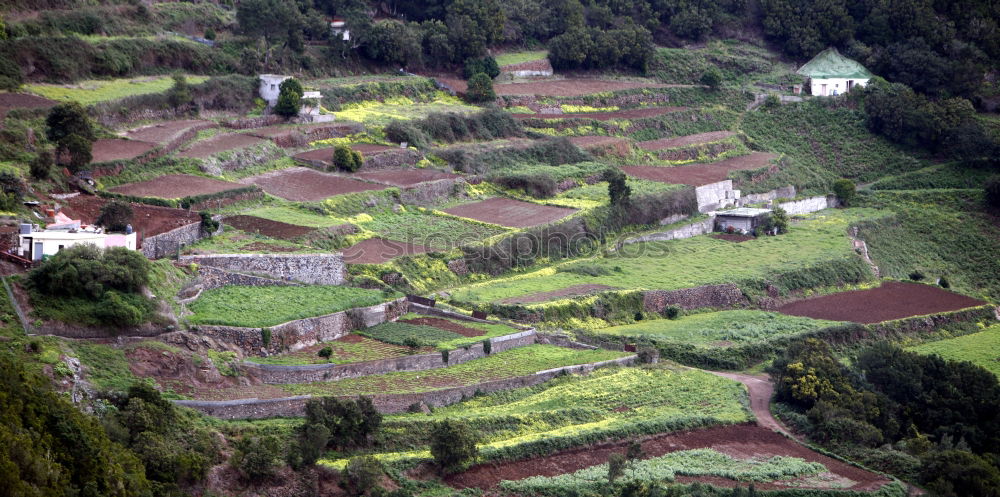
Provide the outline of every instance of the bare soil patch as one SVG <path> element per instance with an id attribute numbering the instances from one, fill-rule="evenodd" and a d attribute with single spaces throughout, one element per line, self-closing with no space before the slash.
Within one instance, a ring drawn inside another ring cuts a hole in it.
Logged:
<path id="1" fill-rule="evenodd" d="M 755 237 L 747 235 L 734 234 L 722 233 L 710 235 L 713 238 L 729 241 L 737 243 L 743 242 L 755 239 Z"/>
<path id="2" fill-rule="evenodd" d="M 887 478 L 815 452 L 776 432 L 754 425 L 723 426 L 654 436 L 640 441 L 646 458 L 660 457 L 671 452 L 703 448 L 711 448 L 737 458 L 768 458 L 776 456 L 798 457 L 808 461 L 821 463 L 842 482 L 854 483 L 847 488 L 857 491 L 874 490 L 891 482 Z M 558 452 L 545 457 L 509 462 L 477 465 L 464 472 L 446 477 L 445 482 L 456 488 L 473 488 L 490 489 L 504 480 L 518 480 L 534 476 L 556 476 L 607 462 L 612 453 L 623 454 L 630 441 L 620 441 Z M 683 478 L 683 481 L 699 481 L 727 487 L 742 486 L 744 482 L 714 477 Z M 754 485 L 761 490 L 788 488 L 786 482 L 768 482 Z M 802 488 L 828 488 L 811 480 L 799 480 L 794 483 Z"/>
<path id="3" fill-rule="evenodd" d="M 421 245 L 378 238 L 370 238 L 343 250 L 344 259 L 347 264 L 379 264 L 400 256 L 420 254 L 432 251 L 432 249 Z"/>
<path id="4" fill-rule="evenodd" d="M 188 130 L 197 127 L 216 127 L 215 123 L 211 121 L 199 120 L 181 120 L 177 121 L 169 121 L 146 126 L 130 130 L 125 133 L 126 137 L 130 139 L 155 143 L 164 145 L 172 141 Z"/>
<path id="5" fill-rule="evenodd" d="M 313 228 L 286 223 L 253 216 L 243 215 L 237 215 L 224 218 L 224 223 L 240 230 L 251 233 L 256 233 L 273 238 L 290 240 L 303 236 L 315 230 Z"/>
<path id="6" fill-rule="evenodd" d="M 353 179 L 320 172 L 305 167 L 294 167 L 282 170 L 270 172 L 244 179 L 243 183 L 259 185 L 267 193 L 292 201 L 318 201 L 335 195 L 365 191 L 382 190 L 387 186 L 363 182 Z"/>
<path id="7" fill-rule="evenodd" d="M 786 314 L 813 318 L 869 324 L 915 316 L 953 311 L 986 304 L 986 302 L 945 290 L 935 286 L 915 283 L 887 282 L 877 288 L 837 293 L 792 302 L 779 307 L 777 311 Z"/>
<path id="8" fill-rule="evenodd" d="M 118 186 L 110 189 L 111 191 L 128 195 L 172 199 L 198 195 L 211 194 L 244 187 L 243 185 L 206 177 L 181 174 L 172 174 L 158 177 L 152 180 Z"/>
<path id="9" fill-rule="evenodd" d="M 92 153 L 93 157 L 92 162 L 96 163 L 117 160 L 128 160 L 142 155 L 154 148 L 156 144 L 142 141 L 122 139 L 101 139 L 93 142 Z"/>
<path id="10" fill-rule="evenodd" d="M 410 187 L 424 182 L 448 179 L 458 178 L 458 175 L 432 169 L 393 169 L 388 170 L 383 170 L 367 172 L 360 172 L 353 175 L 356 177 L 361 178 L 366 180 L 390 185 L 403 188 Z"/>
<path id="11" fill-rule="evenodd" d="M 178 154 L 178 156 L 192 158 L 207 158 L 222 152 L 245 148 L 265 142 L 265 140 L 248 134 L 229 133 L 217 135 L 208 139 L 196 142 L 191 146 Z"/>
<path id="12" fill-rule="evenodd" d="M 447 213 L 480 221 L 509 227 L 524 228 L 546 224 L 556 221 L 576 212 L 576 209 L 548 206 L 504 198 L 492 198 L 483 201 L 466 204 L 443 210 Z"/>
<path id="13" fill-rule="evenodd" d="M 45 98 L 33 95 L 20 93 L 0 93 L 0 126 L 8 111 L 17 108 L 46 108 L 55 106 L 58 102 Z"/>
<path id="14" fill-rule="evenodd" d="M 558 290 L 537 293 L 529 295 L 513 297 L 501 300 L 500 303 L 507 304 L 523 304 L 544 302 L 561 298 L 581 296 L 608 290 L 614 290 L 616 287 L 600 284 L 577 284 Z"/>
<path id="15" fill-rule="evenodd" d="M 515 118 L 524 119 L 584 119 L 601 120 L 624 119 L 637 119 L 655 117 L 688 109 L 685 107 L 651 107 L 649 108 L 632 109 L 610 112 L 593 112 L 562 114 L 528 114 L 516 113 L 512 114 Z"/>
<path id="16" fill-rule="evenodd" d="M 592 136 L 577 136 L 568 138 L 570 142 L 582 149 L 597 155 L 615 155 L 623 157 L 629 155 L 631 149 L 630 144 L 630 140 L 623 138 L 611 136 Z"/>
<path id="17" fill-rule="evenodd" d="M 637 146 L 646 150 L 653 151 L 695 145 L 714 142 L 736 135 L 736 133 L 731 131 L 716 131 L 691 135 L 640 142 L 637 143 Z"/>
<path id="18" fill-rule="evenodd" d="M 186 210 L 140 204 L 130 204 L 133 211 L 133 216 L 131 223 L 140 238 L 157 235 L 181 227 L 202 221 L 197 213 Z M 100 215 L 100 209 L 108 201 L 98 197 L 86 195 L 80 195 L 61 202 L 62 206 L 62 212 L 71 218 L 80 220 L 85 224 L 93 224 Z"/>
<path id="19" fill-rule="evenodd" d="M 639 178 L 666 183 L 699 186 L 725 180 L 729 172 L 739 170 L 749 170 L 762 168 L 768 165 L 777 155 L 761 152 L 754 152 L 748 155 L 730 158 L 717 162 L 672 167 L 654 166 L 624 166 L 620 168 L 628 175 Z"/>
<path id="20" fill-rule="evenodd" d="M 401 322 L 419 325 L 424 325 L 456 333 L 466 337 L 474 337 L 481 336 L 486 333 L 482 330 L 465 326 L 444 319 L 431 317 L 423 317 L 399 321 Z"/>

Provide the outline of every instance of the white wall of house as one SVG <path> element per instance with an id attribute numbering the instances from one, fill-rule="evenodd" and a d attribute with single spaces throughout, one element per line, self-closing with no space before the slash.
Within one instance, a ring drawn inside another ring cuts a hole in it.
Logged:
<path id="1" fill-rule="evenodd" d="M 846 93 L 852 85 L 864 86 L 868 83 L 867 79 L 822 78 L 821 78 L 811 78 L 811 94 L 815 96 L 827 96 L 840 95 Z"/>
<path id="2" fill-rule="evenodd" d="M 32 260 L 40 260 L 44 257 L 54 255 L 64 249 L 83 244 L 91 244 L 101 248 L 106 248 L 120 246 L 136 251 L 136 233 L 126 234 L 112 234 L 79 232 L 75 233 L 52 231 L 37 231 L 30 234 L 20 236 L 19 256 Z"/>
<path id="3" fill-rule="evenodd" d="M 259 76 L 260 82 L 259 93 L 260 97 L 268 103 L 268 106 L 273 106 L 276 104 L 280 91 L 280 84 L 287 79 L 290 79 L 290 76 L 283 75 L 263 74 Z"/>
<path id="4" fill-rule="evenodd" d="M 720 216 L 715 219 L 720 231 L 726 231 L 731 227 L 738 232 L 750 232 L 753 228 L 753 218 L 745 217 L 724 217 Z"/>

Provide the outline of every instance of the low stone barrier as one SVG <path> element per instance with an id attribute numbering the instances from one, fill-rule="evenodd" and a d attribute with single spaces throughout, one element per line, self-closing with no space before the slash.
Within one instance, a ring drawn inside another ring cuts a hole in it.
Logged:
<path id="1" fill-rule="evenodd" d="M 714 231 L 715 215 L 710 215 L 708 219 L 699 221 L 670 230 L 627 239 L 622 242 L 623 245 L 648 242 L 690 238 L 696 236 L 712 233 Z"/>
<path id="2" fill-rule="evenodd" d="M 816 196 L 807 198 L 778 204 L 778 206 L 786 211 L 788 215 L 800 215 L 815 212 L 829 208 L 837 207 L 838 203 L 836 196 L 832 195 L 826 195 L 822 196 Z"/>
<path id="3" fill-rule="evenodd" d="M 394 394 L 376 395 L 371 398 L 377 409 L 384 414 L 405 412 L 413 404 L 421 402 L 429 406 L 440 407 L 456 403 L 479 394 L 528 387 L 540 384 L 566 373 L 587 373 L 602 367 L 631 365 L 637 363 L 638 357 L 634 355 L 626 357 L 594 363 L 562 367 L 538 372 L 530 375 L 434 391 L 409 394 Z M 305 404 L 312 397 L 308 396 L 300 396 L 276 399 L 247 399 L 231 401 L 203 401 L 175 400 L 175 404 L 192 408 L 205 414 L 224 419 L 257 419 L 271 417 L 299 417 L 304 415 Z"/>
<path id="4" fill-rule="evenodd" d="M 659 290 L 646 291 L 643 296 L 643 306 L 645 311 L 662 313 L 667 306 L 673 305 L 686 309 L 694 309 L 707 307 L 722 308 L 731 308 L 750 307 L 750 302 L 736 285 L 731 284 L 710 285 L 671 291 Z"/>
<path id="5" fill-rule="evenodd" d="M 200 222 L 196 222 L 156 235 L 143 238 L 141 242 L 141 251 L 146 258 L 156 259 L 176 254 L 179 248 L 192 244 L 205 236 Z"/>
<path id="6" fill-rule="evenodd" d="M 388 321 L 393 321 L 407 312 L 408 304 L 404 297 L 396 300 L 368 307 L 350 309 L 326 315 L 291 321 L 267 328 L 251 328 L 215 325 L 200 325 L 191 327 L 193 331 L 217 340 L 231 344 L 239 348 L 247 355 L 263 355 L 298 350 L 321 342 L 330 341 L 340 338 L 355 330 L 370 327 Z"/>
<path id="7" fill-rule="evenodd" d="M 244 362 L 240 367 L 265 383 L 273 384 L 304 383 L 323 381 L 332 381 L 363 376 L 378 375 L 396 372 L 415 371 L 443 368 L 486 357 L 484 344 L 480 342 L 449 351 L 447 362 L 441 352 L 413 355 L 381 360 L 344 364 L 284 365 L 272 365 Z M 491 343 L 491 354 L 535 343 L 536 331 L 531 330 L 489 339 Z"/>
<path id="8" fill-rule="evenodd" d="M 310 284 L 339 285 L 346 281 L 346 266 L 341 253 L 335 254 L 226 254 L 182 256 L 179 260 L 183 263 L 194 263 L 205 266 L 210 266 L 229 271 L 263 275 L 277 279 L 288 279 Z"/>

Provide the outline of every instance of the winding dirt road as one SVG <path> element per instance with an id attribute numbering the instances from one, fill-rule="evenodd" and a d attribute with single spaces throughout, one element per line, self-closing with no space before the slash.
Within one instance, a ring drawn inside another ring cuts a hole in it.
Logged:
<path id="1" fill-rule="evenodd" d="M 766 376 L 754 376 L 742 374 L 711 371 L 705 371 L 713 374 L 743 383 L 748 389 L 751 410 L 757 418 L 758 425 L 787 435 L 793 438 L 797 437 L 773 416 L 769 408 L 770 401 L 774 391 L 773 385 Z"/>

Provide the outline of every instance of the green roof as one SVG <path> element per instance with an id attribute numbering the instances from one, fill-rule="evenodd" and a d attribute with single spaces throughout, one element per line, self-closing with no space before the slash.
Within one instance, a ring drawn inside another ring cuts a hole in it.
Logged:
<path id="1" fill-rule="evenodd" d="M 859 63 L 841 55 L 837 49 L 831 47 L 819 53 L 811 60 L 802 66 L 796 73 L 812 78 L 869 79 L 873 77 L 872 73 Z"/>

